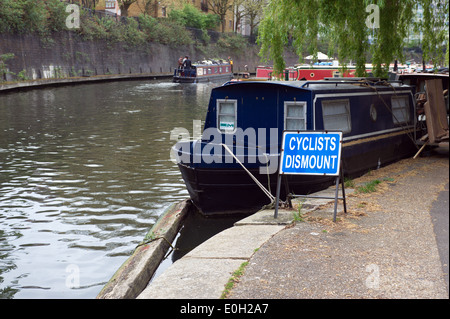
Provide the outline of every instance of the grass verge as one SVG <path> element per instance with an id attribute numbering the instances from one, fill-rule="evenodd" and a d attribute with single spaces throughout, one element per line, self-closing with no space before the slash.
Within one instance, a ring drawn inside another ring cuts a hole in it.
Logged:
<path id="1" fill-rule="evenodd" d="M 221 295 L 220 299 L 226 299 L 237 282 L 239 282 L 240 277 L 244 274 L 245 267 L 248 265 L 248 260 L 247 262 L 243 262 L 240 266 L 232 275 L 225 286 L 225 288 Z"/>

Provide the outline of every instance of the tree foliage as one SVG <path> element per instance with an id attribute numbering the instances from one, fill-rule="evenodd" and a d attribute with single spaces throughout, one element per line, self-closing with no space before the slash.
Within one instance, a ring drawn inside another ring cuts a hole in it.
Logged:
<path id="1" fill-rule="evenodd" d="M 228 12 L 232 9 L 234 5 L 234 1 L 232 0 L 207 0 L 208 6 L 208 7 L 213 13 L 218 15 L 220 17 L 221 25 L 221 30 L 223 34 L 225 32 L 226 20 L 226 16 Z"/>
<path id="2" fill-rule="evenodd" d="M 449 11 L 449 4 L 448 0 L 421 0 L 420 3 L 423 9 L 423 18 L 417 22 L 417 29 L 423 32 L 423 41 L 422 43 L 423 57 L 425 61 L 431 60 L 435 64 L 441 63 L 443 59 L 447 60 L 446 64 L 448 67 L 448 45 L 449 41 L 448 37 Z M 442 52 L 442 43 L 446 43 L 446 55 L 444 59 Z"/>
<path id="3" fill-rule="evenodd" d="M 328 42 L 329 55 L 336 53 L 341 64 L 345 66 L 350 61 L 356 61 L 356 75 L 364 76 L 367 56 L 371 55 L 375 76 L 382 76 L 386 74 L 390 63 L 397 59 L 402 61 L 404 57 L 403 52 L 409 32 L 414 29 L 423 35 L 422 45 L 424 58 L 436 61 L 443 58 L 443 52 L 442 47 L 448 39 L 448 0 L 341 0 L 337 1 L 327 0 L 271 0 L 266 7 L 263 19 L 260 23 L 258 41 L 261 46 L 260 54 L 263 58 L 272 60 L 277 71 L 281 71 L 286 67 L 283 57 L 284 47 L 291 43 L 301 63 L 303 54 L 308 53 L 317 56 L 319 39 Z M 423 19 L 414 20 L 414 14 L 418 8 L 423 8 Z M 371 5 L 375 5 L 378 12 L 370 9 Z"/>
<path id="4" fill-rule="evenodd" d="M 253 34 L 255 29 L 258 25 L 260 21 L 260 17 L 262 16 L 264 0 L 243 0 L 242 6 L 244 7 L 244 17 L 247 17 L 247 21 L 250 27 L 250 34 Z"/>
<path id="5" fill-rule="evenodd" d="M 47 33 L 49 31 L 56 31 L 65 29 L 65 18 L 63 14 L 65 11 L 65 4 L 58 0 L 0 0 L 0 32 L 16 32 L 20 33 L 31 32 L 37 32 L 41 34 Z"/>
<path id="6" fill-rule="evenodd" d="M 184 26 L 189 27 L 201 29 L 203 30 L 215 28 L 220 22 L 219 16 L 214 14 L 207 14 L 203 13 L 191 4 L 185 4 L 182 10 L 174 9 L 169 12 L 168 17 L 174 21 Z"/>

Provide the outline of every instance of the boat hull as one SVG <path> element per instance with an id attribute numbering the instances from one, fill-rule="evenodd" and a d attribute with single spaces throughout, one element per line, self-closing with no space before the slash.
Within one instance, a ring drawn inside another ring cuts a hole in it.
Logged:
<path id="1" fill-rule="evenodd" d="M 240 166 L 244 165 L 275 197 L 281 142 L 283 131 L 323 131 L 332 130 L 341 131 L 343 143 L 341 157 L 344 176 L 353 178 L 413 154 L 418 150 L 415 140 L 420 137 L 416 129 L 414 96 L 411 87 L 393 83 L 388 85 L 375 79 L 362 83 L 353 81 L 281 82 L 230 82 L 212 90 L 201 140 L 178 142 L 174 148 L 181 172 L 192 200 L 203 214 L 253 213 L 269 203 L 270 199 L 251 178 L 247 171 Z M 306 195 L 333 185 L 334 177 L 318 175 L 285 175 L 290 193 Z M 303 148 L 313 149 L 318 146 L 302 143 Z M 285 200 L 287 191 L 282 187 L 281 199 Z M 272 174 L 267 176 L 266 167 Z"/>
<path id="2" fill-rule="evenodd" d="M 173 78 L 173 82 L 176 83 L 201 83 L 215 81 L 228 81 L 232 79 L 232 74 L 220 74 L 222 75 L 203 76 L 199 77 L 195 77 L 175 76 Z"/>
<path id="3" fill-rule="evenodd" d="M 205 215 L 242 214 L 250 214 L 259 210 L 265 205 L 270 204 L 270 200 L 267 196 L 251 178 L 248 173 L 241 168 L 217 170 L 219 169 L 201 169 L 179 164 L 180 171 L 185 182 L 192 201 L 201 213 Z M 291 176 L 286 176 L 289 186 L 290 191 L 297 194 L 306 194 L 323 189 L 333 184 L 334 179 L 329 177 Z M 251 170 L 251 172 L 275 197 L 277 178 L 277 174 L 271 174 L 268 179 L 268 176 L 259 174 L 259 170 Z M 285 188 L 282 188 L 280 198 L 286 200 L 286 193 Z"/>
<path id="4" fill-rule="evenodd" d="M 271 202 L 269 198 L 251 178 L 249 174 L 236 163 L 236 167 L 212 168 L 196 166 L 178 163 L 181 173 L 192 201 L 201 213 L 205 215 L 240 214 L 252 214 Z M 344 144 L 342 154 L 344 176 L 355 178 L 369 171 L 413 155 L 418 150 L 408 134 L 404 132 L 382 134 L 376 138 L 354 140 Z M 281 190 L 280 199 L 286 201 L 286 186 L 291 194 L 305 195 L 322 190 L 334 184 L 336 177 L 298 175 L 285 175 Z M 247 168 L 274 197 L 276 196 L 277 174 L 260 174 L 259 169 Z"/>

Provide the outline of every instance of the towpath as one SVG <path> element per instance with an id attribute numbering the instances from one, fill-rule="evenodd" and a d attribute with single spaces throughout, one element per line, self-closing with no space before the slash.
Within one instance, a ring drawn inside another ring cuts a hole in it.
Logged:
<path id="1" fill-rule="evenodd" d="M 310 213 L 307 218 L 308 222 L 299 223 L 276 234 L 252 257 L 240 281 L 232 291 L 228 298 L 448 298 L 448 231 L 449 209 L 448 205 L 449 177 L 449 165 L 448 152 L 429 157 L 408 159 L 371 173 L 358 180 L 359 185 L 379 179 L 378 189 L 372 193 L 349 196 L 349 214 L 334 224 L 319 211 Z"/>

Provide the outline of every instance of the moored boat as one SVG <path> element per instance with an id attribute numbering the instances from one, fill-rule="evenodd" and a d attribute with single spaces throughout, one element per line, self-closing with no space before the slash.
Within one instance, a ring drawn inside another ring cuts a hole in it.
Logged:
<path id="1" fill-rule="evenodd" d="M 225 82 L 231 79 L 233 75 L 232 70 L 231 64 L 228 62 L 221 61 L 207 61 L 199 62 L 195 63 L 188 67 L 180 67 L 174 70 L 173 82 L 180 83 L 193 83 L 213 81 L 223 81 Z"/>
<path id="2" fill-rule="evenodd" d="M 291 81 L 310 80 L 324 80 L 325 78 L 338 77 L 348 77 L 350 78 L 355 77 L 356 66 L 347 66 L 343 72 L 343 67 L 335 63 L 324 63 L 312 65 L 299 65 L 288 67 L 285 69 L 283 74 L 275 74 L 272 66 L 258 66 L 256 72 L 256 79 L 265 79 L 269 80 L 274 79 L 278 79 Z M 368 73 L 371 72 L 372 65 L 366 65 L 366 69 Z"/>
<path id="3" fill-rule="evenodd" d="M 178 142 L 173 148 L 178 164 L 192 201 L 203 214 L 253 213 L 272 201 L 262 189 L 261 185 L 273 195 L 275 194 L 282 132 L 286 130 L 340 130 L 343 134 L 342 162 L 345 176 L 355 177 L 370 170 L 411 155 L 418 150 L 413 137 L 415 129 L 414 97 L 410 86 L 378 80 L 371 81 L 358 79 L 343 81 L 297 81 L 291 82 L 253 81 L 229 82 L 212 90 L 202 138 L 196 141 Z M 287 180 L 289 191 L 295 194 L 307 194 L 330 186 L 335 179 L 327 176 L 288 175 Z M 282 191 L 281 198 L 286 200 L 286 193 Z"/>

